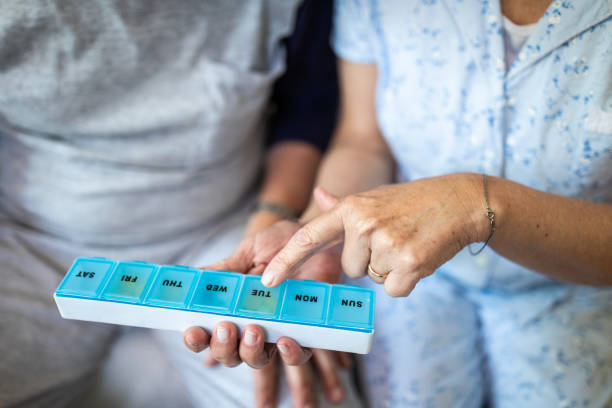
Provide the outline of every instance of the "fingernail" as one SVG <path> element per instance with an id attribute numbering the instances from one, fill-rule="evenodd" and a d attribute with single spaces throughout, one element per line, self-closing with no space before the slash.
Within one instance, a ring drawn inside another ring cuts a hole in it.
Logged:
<path id="1" fill-rule="evenodd" d="M 190 347 L 198 349 L 201 348 L 201 344 L 196 342 L 191 339 L 186 339 L 186 341 Z"/>
<path id="2" fill-rule="evenodd" d="M 338 388 L 334 388 L 331 393 L 331 397 L 334 402 L 338 402 L 342 400 L 343 398 L 343 393 L 342 389 Z"/>
<path id="3" fill-rule="evenodd" d="M 262 275 L 261 281 L 264 286 L 270 286 L 273 280 L 273 276 L 272 273 L 268 272 L 267 272 Z"/>
<path id="4" fill-rule="evenodd" d="M 244 337 L 244 341 L 247 346 L 254 346 L 256 343 L 257 338 L 257 334 L 250 330 L 247 330 L 245 333 Z"/>
<path id="5" fill-rule="evenodd" d="M 284 345 L 280 344 L 277 344 L 277 347 L 281 354 L 287 354 L 289 352 L 288 348 Z"/>
<path id="6" fill-rule="evenodd" d="M 218 326 L 216 330 L 217 338 L 220 342 L 226 342 L 228 339 L 228 334 L 227 329 L 222 326 Z"/>

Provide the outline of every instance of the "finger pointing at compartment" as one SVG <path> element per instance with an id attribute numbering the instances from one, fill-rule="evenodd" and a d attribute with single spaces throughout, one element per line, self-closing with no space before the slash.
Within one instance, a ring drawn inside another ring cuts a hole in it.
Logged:
<path id="1" fill-rule="evenodd" d="M 271 260 L 262 277 L 262 283 L 268 287 L 272 287 L 276 286 L 286 279 L 304 262 L 316 252 L 332 241 L 341 236 L 344 231 L 344 228 L 341 217 L 336 210 L 332 210 L 312 220 L 297 231 L 287 243 L 285 247 Z"/>

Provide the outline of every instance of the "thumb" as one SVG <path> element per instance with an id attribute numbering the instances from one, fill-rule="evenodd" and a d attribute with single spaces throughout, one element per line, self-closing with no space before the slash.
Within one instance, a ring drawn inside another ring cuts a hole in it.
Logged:
<path id="1" fill-rule="evenodd" d="M 328 192 L 321 187 L 316 187 L 313 193 L 315 202 L 319 207 L 322 211 L 327 211 L 334 207 L 339 201 L 339 197 L 336 196 Z"/>

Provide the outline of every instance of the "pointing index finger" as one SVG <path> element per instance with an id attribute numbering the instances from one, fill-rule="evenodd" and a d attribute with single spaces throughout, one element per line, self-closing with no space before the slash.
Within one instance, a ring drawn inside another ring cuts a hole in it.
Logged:
<path id="1" fill-rule="evenodd" d="M 331 242 L 342 236 L 344 230 L 344 226 L 340 214 L 335 206 L 335 208 L 313 219 L 298 230 L 290 239 L 282 250 L 277 253 L 275 257 L 271 260 L 264 272 L 262 278 L 262 285 L 269 287 L 275 287 L 296 271 L 298 267 L 319 250 L 323 248 Z"/>

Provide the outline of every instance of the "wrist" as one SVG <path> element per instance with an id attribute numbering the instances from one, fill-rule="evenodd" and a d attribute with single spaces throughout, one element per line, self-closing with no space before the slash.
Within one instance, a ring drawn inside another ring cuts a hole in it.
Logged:
<path id="1" fill-rule="evenodd" d="M 489 237 L 491 233 L 491 223 L 487 216 L 487 201 L 485 197 L 485 192 L 483 178 L 483 174 L 471 173 L 460 174 L 465 183 L 462 189 L 464 193 L 464 201 L 463 205 L 466 210 L 467 217 L 466 234 L 470 243 L 481 242 L 485 242 Z M 489 203 L 489 210 L 496 211 L 491 205 L 490 196 L 490 190 L 492 178 L 487 176 Z"/>
<path id="2" fill-rule="evenodd" d="M 310 193 L 320 159 L 321 153 L 310 144 L 302 142 L 287 141 L 275 145 L 270 149 L 266 157 L 266 162 L 264 176 L 258 198 L 260 202 L 272 202 L 281 204 L 297 210 L 303 210 L 309 200 Z"/>
<path id="3" fill-rule="evenodd" d="M 300 211 L 299 211 L 281 202 L 273 201 L 265 201 L 259 200 L 255 205 L 246 227 L 244 236 L 248 236 L 267 228 L 281 221 L 286 221 L 297 222 Z"/>
<path id="4" fill-rule="evenodd" d="M 244 236 L 249 236 L 268 228 L 277 223 L 284 220 L 284 218 L 272 213 L 260 211 L 256 211 L 250 216 L 245 229 Z"/>
<path id="5" fill-rule="evenodd" d="M 283 219 L 294 221 L 298 219 L 302 211 L 296 209 L 285 204 L 281 201 L 276 201 L 258 200 L 255 205 L 253 212 L 256 213 L 268 213 L 273 214 Z"/>

